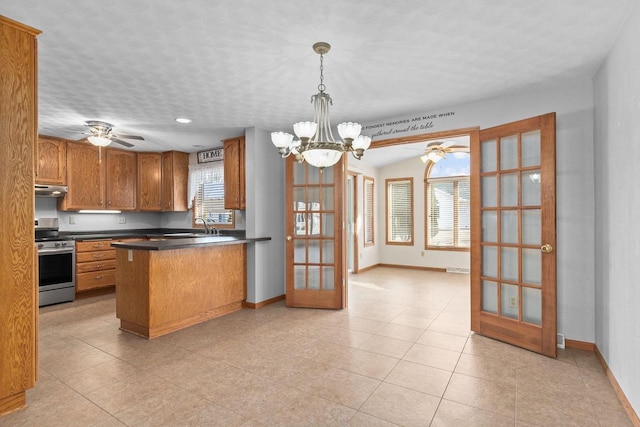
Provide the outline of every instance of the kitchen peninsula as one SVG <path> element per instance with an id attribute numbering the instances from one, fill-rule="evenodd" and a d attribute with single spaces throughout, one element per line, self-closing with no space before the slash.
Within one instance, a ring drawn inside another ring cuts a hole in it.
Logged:
<path id="1" fill-rule="evenodd" d="M 271 238 L 248 238 L 228 236 L 160 239 L 151 241 L 112 243 L 116 250 L 116 316 L 120 319 L 122 330 L 149 338 L 155 338 L 241 309 L 246 296 L 246 245 Z"/>

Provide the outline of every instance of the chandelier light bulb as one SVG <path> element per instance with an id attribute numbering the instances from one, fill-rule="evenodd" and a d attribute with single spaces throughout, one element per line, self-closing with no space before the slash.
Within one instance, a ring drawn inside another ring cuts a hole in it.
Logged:
<path id="1" fill-rule="evenodd" d="M 307 150 L 302 153 L 303 158 L 311 165 L 323 169 L 335 165 L 340 159 L 343 151 L 339 151 L 332 149 L 313 149 L 311 150 Z"/>
<path id="2" fill-rule="evenodd" d="M 361 130 L 361 125 L 357 123 L 346 122 L 340 124 L 337 126 L 339 134 L 343 140 L 349 139 L 352 140 L 356 139 L 359 135 Z"/>
<path id="3" fill-rule="evenodd" d="M 371 137 L 364 135 L 359 135 L 358 137 L 354 139 L 353 146 L 354 149 L 360 149 L 365 150 L 369 148 L 371 143 Z"/>
<path id="4" fill-rule="evenodd" d="M 283 148 L 287 148 L 290 146 L 293 139 L 293 135 L 283 132 L 272 132 L 271 137 L 272 141 L 275 147 L 279 149 Z"/>
<path id="5" fill-rule="evenodd" d="M 299 122 L 293 125 L 295 134 L 300 138 L 306 138 L 311 139 L 315 135 L 317 130 L 318 124 L 314 122 L 304 121 L 306 122 Z"/>

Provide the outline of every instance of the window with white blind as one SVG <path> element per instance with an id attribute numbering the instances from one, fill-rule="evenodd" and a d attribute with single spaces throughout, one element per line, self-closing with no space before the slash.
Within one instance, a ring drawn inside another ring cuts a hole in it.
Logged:
<path id="1" fill-rule="evenodd" d="M 407 245 L 413 245 L 413 178 L 399 178 L 397 179 L 388 179 L 385 181 L 386 185 L 386 196 L 387 218 L 386 225 L 387 231 L 386 244 Z"/>
<path id="2" fill-rule="evenodd" d="M 470 208 L 469 153 L 465 152 L 447 153 L 447 157 L 432 165 L 428 163 L 425 195 L 426 199 L 427 215 L 425 216 L 426 248 L 437 248 L 468 249 L 470 245 Z"/>
<path id="3" fill-rule="evenodd" d="M 363 177 L 364 193 L 364 246 L 370 246 L 374 245 L 374 179 L 370 177 Z"/>
<path id="4" fill-rule="evenodd" d="M 225 228 L 234 226 L 233 210 L 224 209 L 224 162 L 222 161 L 208 163 L 195 165 L 189 165 L 189 207 L 193 209 L 193 226 L 202 227 L 202 221 L 196 219 L 203 218 L 206 220 L 208 225 Z"/>

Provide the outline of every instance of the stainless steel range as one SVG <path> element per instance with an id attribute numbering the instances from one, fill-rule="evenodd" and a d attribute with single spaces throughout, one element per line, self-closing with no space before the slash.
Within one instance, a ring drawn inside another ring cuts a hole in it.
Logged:
<path id="1" fill-rule="evenodd" d="M 73 301 L 75 297 L 75 242 L 70 239 L 59 237 L 58 218 L 35 218 L 35 240 L 38 249 L 39 307 L 63 302 Z"/>

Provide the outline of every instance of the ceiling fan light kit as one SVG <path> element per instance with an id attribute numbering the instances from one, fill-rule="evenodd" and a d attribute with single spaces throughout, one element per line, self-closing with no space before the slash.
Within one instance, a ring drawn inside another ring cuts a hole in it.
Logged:
<path id="1" fill-rule="evenodd" d="M 427 144 L 424 155 L 420 157 L 420 158 L 423 163 L 427 163 L 427 161 L 431 161 L 432 163 L 436 163 L 441 160 L 445 158 L 447 153 L 452 151 L 451 146 L 455 143 L 452 141 L 438 141 Z"/>
<path id="2" fill-rule="evenodd" d="M 360 134 L 361 130 L 361 124 L 350 122 L 341 123 L 337 127 L 342 141 L 335 141 L 332 134 L 329 113 L 329 105 L 332 105 L 332 99 L 325 91 L 326 87 L 323 82 L 323 63 L 324 55 L 330 50 L 331 46 L 323 41 L 313 44 L 313 50 L 320 55 L 320 83 L 317 88 L 319 92 L 311 97 L 311 102 L 314 106 L 314 121 L 297 122 L 293 126 L 294 132 L 299 139 L 295 141 L 293 135 L 283 132 L 272 132 L 271 137 L 274 145 L 283 159 L 293 154 L 299 162 L 305 161 L 311 165 L 322 169 L 332 166 L 338 162 L 344 152 L 351 152 L 356 159 L 360 159 L 371 144 L 371 137 Z"/>
<path id="3" fill-rule="evenodd" d="M 107 146 L 111 144 L 111 140 L 108 138 L 104 136 L 92 136 L 94 135 L 87 137 L 90 143 L 96 146 L 103 147 Z"/>
<path id="4" fill-rule="evenodd" d="M 139 140 L 144 140 L 143 137 L 135 135 L 115 135 L 110 133 L 114 125 L 106 122 L 92 120 L 84 123 L 89 128 L 90 134 L 86 139 L 92 144 L 99 147 L 105 147 L 109 145 L 113 142 L 115 142 L 126 147 L 133 147 L 134 145 L 128 142 L 121 140 L 120 138 Z"/>
<path id="5" fill-rule="evenodd" d="M 425 164 L 428 160 L 429 161 L 436 163 L 440 160 L 445 158 L 446 154 L 444 150 L 437 148 L 431 148 L 433 149 L 428 149 L 426 150 L 424 155 L 420 157 L 421 161 Z"/>

